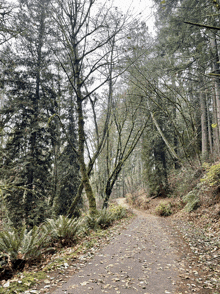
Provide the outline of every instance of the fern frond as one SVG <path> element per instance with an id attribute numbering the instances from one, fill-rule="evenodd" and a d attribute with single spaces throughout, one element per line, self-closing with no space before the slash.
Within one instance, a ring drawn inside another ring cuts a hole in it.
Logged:
<path id="1" fill-rule="evenodd" d="M 80 222 L 74 218 L 69 218 L 65 216 L 60 215 L 57 220 L 52 219 L 48 219 L 46 220 L 45 225 L 46 229 L 51 232 L 52 239 L 72 239 L 72 240 L 77 236 L 80 231 Z"/>
<path id="2" fill-rule="evenodd" d="M 98 218 L 97 219 L 97 223 L 101 228 L 105 228 L 111 225 L 113 221 L 113 217 L 112 213 L 107 210 L 108 209 L 103 209 L 99 214 Z"/>

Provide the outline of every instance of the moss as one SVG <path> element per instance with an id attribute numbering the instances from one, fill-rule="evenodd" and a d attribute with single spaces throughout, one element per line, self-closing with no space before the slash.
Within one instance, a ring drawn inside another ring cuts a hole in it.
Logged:
<path id="1" fill-rule="evenodd" d="M 185 211 L 190 212 L 198 208 L 200 203 L 200 200 L 196 193 L 195 189 L 194 189 L 185 196 L 183 198 L 183 202 L 187 204 L 186 205 L 184 208 Z"/>
<path id="2" fill-rule="evenodd" d="M 45 273 L 42 271 L 38 272 L 24 272 L 13 278 L 10 282 L 9 287 L 5 288 L 4 287 L 0 287 L 0 293 L 9 294 L 21 293 L 29 289 L 38 283 L 38 281 L 42 280 L 46 278 L 46 273 Z"/>
<path id="3" fill-rule="evenodd" d="M 206 170 L 206 174 L 205 175 L 201 181 L 202 182 L 204 182 L 210 185 L 211 186 L 219 186 L 220 184 L 220 163 L 216 164 L 215 164 L 211 166 L 207 163 L 204 163 L 203 166 Z"/>
<path id="4" fill-rule="evenodd" d="M 66 262 L 67 262 L 67 258 L 63 257 L 61 258 L 59 258 L 54 261 L 55 262 L 51 262 L 46 266 L 44 267 L 43 272 L 47 272 L 55 269 L 61 266 Z"/>

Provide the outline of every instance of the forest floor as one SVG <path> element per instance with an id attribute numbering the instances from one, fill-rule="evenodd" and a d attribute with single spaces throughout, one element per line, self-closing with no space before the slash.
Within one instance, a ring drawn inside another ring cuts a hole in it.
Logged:
<path id="1" fill-rule="evenodd" d="M 220 294 L 219 239 L 219 234 L 215 235 L 212 229 L 208 235 L 193 222 L 186 221 L 183 215 L 168 218 L 160 217 L 151 214 L 162 199 L 156 199 L 151 202 L 148 211 L 132 209 L 136 216 L 126 220 L 114 227 L 109 235 L 102 244 L 97 246 L 98 242 L 84 254 L 52 271 L 47 273 L 47 277 L 32 290 L 26 291 L 25 293 L 67 294 L 88 293 L 123 293 L 163 294 L 162 293 L 190 294 L 194 293 L 203 294 L 209 293 L 216 294 Z M 127 205 L 124 199 L 118 199 L 119 204 Z"/>

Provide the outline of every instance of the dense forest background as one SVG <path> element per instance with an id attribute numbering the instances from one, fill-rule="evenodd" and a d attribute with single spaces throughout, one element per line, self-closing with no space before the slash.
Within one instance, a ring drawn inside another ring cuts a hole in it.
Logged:
<path id="1" fill-rule="evenodd" d="M 172 191 L 170 184 L 170 176 L 187 166 L 196 171 L 205 163 L 218 161 L 220 149 L 220 115 L 219 6 L 216 1 L 172 0 L 154 1 L 156 23 L 154 36 L 151 35 L 145 22 L 121 11 L 109 1 L 81 0 L 18 0 L 16 1 L 0 1 L 0 178 L 2 212 L 16 228 L 24 223 L 30 228 L 41 223 L 47 218 L 61 215 L 78 216 L 87 201 L 90 215 L 95 215 L 99 207 L 107 208 L 110 197 L 120 197 L 142 188 L 151 196 L 169 196 Z"/>

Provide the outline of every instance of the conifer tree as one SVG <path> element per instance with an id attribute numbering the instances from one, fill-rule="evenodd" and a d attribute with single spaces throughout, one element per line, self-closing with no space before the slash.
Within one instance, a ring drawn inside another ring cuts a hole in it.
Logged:
<path id="1" fill-rule="evenodd" d="M 5 133 L 8 139 L 6 144 L 2 150 L 3 160 L 1 168 L 1 174 L 5 184 L 6 197 L 5 197 L 7 206 L 10 211 L 10 217 L 14 225 L 19 225 L 24 218 L 28 226 L 32 226 L 42 221 L 49 211 L 48 202 L 47 200 L 51 193 L 51 177 L 50 173 L 51 165 L 51 136 L 47 126 L 49 111 L 49 101 L 54 100 L 54 92 L 48 89 L 48 79 L 51 75 L 49 68 L 49 51 L 46 45 L 46 35 L 48 28 L 47 24 L 49 7 L 50 0 L 38 0 L 34 1 L 21 1 L 19 10 L 16 17 L 17 25 L 25 31 L 16 41 L 13 47 L 3 74 L 3 80 L 5 87 L 6 95 L 6 99 L 4 107 L 1 111 L 3 117 L 8 117 L 7 122 L 4 127 Z"/>

